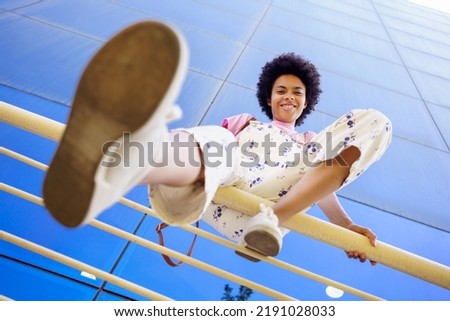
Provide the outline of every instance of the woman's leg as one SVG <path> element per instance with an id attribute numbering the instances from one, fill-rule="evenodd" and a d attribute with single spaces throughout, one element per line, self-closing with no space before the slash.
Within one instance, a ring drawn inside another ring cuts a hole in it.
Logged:
<path id="1" fill-rule="evenodd" d="M 350 146 L 335 157 L 331 159 L 321 162 L 316 166 L 308 170 L 302 178 L 271 208 L 261 207 L 261 212 L 250 219 L 243 233 L 245 246 L 267 256 L 274 256 L 278 254 L 281 249 L 282 243 L 282 233 L 279 226 L 292 216 L 309 207 L 324 197 L 338 190 L 349 175 L 351 166 L 360 156 L 360 150 L 354 146 Z"/>
<path id="2" fill-rule="evenodd" d="M 169 139 L 171 143 L 163 148 L 163 154 L 157 159 L 163 165 L 152 169 L 141 183 L 149 185 L 150 204 L 161 220 L 170 225 L 177 225 L 190 224 L 199 220 L 211 202 L 218 187 L 232 184 L 240 179 L 239 172 L 240 155 L 235 137 L 230 131 L 220 126 L 198 126 L 200 127 L 187 128 L 172 134 Z"/>
<path id="3" fill-rule="evenodd" d="M 338 190 L 349 174 L 351 166 L 360 156 L 360 152 L 358 148 L 354 146 L 350 147 L 342 151 L 339 155 L 332 159 L 321 162 L 318 166 L 314 167 L 307 171 L 300 181 L 295 184 L 288 193 L 277 202 L 272 208 L 279 220 L 280 225 L 285 221 L 294 215 L 311 206 L 324 197 Z"/>
<path id="4" fill-rule="evenodd" d="M 195 141 L 192 134 L 182 131 L 171 132 L 169 142 L 163 144 L 162 160 L 158 161 L 161 165 L 153 168 L 149 174 L 140 183 L 150 185 L 161 184 L 173 187 L 180 187 L 189 185 L 198 182 L 204 181 L 204 166 L 202 160 L 202 156 L 201 149 Z"/>
<path id="5" fill-rule="evenodd" d="M 337 120 L 314 137 L 314 143 L 308 144 L 307 149 L 308 157 L 318 162 L 318 166 L 308 169 L 301 179 L 270 209 L 264 209 L 257 215 L 250 220 L 244 232 L 244 238 L 248 247 L 266 255 L 276 255 L 281 247 L 282 238 L 278 226 L 297 213 L 305 209 L 336 191 L 344 185 L 351 182 L 382 156 L 391 141 L 392 133 L 390 121 L 381 113 L 372 109 L 353 110 Z M 337 147 L 340 151 L 334 154 Z M 335 144 L 330 140 L 331 136 Z M 328 156 L 331 151 L 332 155 Z"/>

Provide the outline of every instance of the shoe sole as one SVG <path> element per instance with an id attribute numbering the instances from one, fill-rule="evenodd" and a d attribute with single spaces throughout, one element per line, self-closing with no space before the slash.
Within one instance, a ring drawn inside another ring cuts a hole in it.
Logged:
<path id="1" fill-rule="evenodd" d="M 45 205 L 55 220 L 68 227 L 75 227 L 80 225 L 86 217 L 95 187 L 94 177 L 106 147 L 105 143 L 115 141 L 126 132 L 134 132 L 143 126 L 156 110 L 170 85 L 177 69 L 180 57 L 180 46 L 179 39 L 173 30 L 162 24 L 155 22 L 142 22 L 133 25 L 118 33 L 99 50 L 86 67 L 78 85 L 66 129 L 46 175 L 43 187 L 43 196 Z"/>
<path id="2" fill-rule="evenodd" d="M 255 262 L 260 262 L 261 260 L 257 258 L 246 254 L 242 252 L 236 250 L 235 253 L 236 254 L 250 261 Z"/>
<path id="3" fill-rule="evenodd" d="M 246 234 L 244 238 L 246 245 L 246 247 L 259 253 L 266 256 L 277 256 L 280 250 L 280 246 L 277 239 L 270 233 L 266 231 L 262 230 L 254 230 L 256 231 L 251 231 Z"/>

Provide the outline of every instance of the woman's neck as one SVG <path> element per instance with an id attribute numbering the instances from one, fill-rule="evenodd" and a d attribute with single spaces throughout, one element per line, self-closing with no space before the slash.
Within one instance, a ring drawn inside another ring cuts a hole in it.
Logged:
<path id="1" fill-rule="evenodd" d="M 288 133 L 291 136 L 297 134 L 297 132 L 295 129 L 295 128 L 294 124 L 277 120 L 273 119 L 271 123 L 281 129 Z"/>

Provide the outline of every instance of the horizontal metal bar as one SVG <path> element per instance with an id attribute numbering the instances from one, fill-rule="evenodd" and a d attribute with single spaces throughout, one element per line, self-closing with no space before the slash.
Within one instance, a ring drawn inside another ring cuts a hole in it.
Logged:
<path id="1" fill-rule="evenodd" d="M 291 230 L 345 250 L 352 250 L 357 249 L 366 253 L 367 257 L 373 260 L 397 270 L 450 290 L 450 268 L 444 265 L 403 250 L 379 241 L 376 247 L 371 247 L 366 237 L 309 215 L 305 213 L 299 213 L 287 221 L 284 226 Z M 63 132 L 65 125 L 54 121 L 6 103 L 0 101 L 0 119 L 15 126 L 54 140 L 58 140 Z M 225 187 L 218 190 L 215 197 L 216 202 L 229 206 L 238 211 L 252 215 L 256 214 L 259 210 L 259 204 L 264 203 L 270 207 L 273 203 L 257 196 L 232 187 Z"/>

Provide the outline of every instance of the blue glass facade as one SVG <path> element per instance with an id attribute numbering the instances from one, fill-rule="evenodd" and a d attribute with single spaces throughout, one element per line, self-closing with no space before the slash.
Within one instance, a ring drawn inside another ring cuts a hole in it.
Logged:
<path id="1" fill-rule="evenodd" d="M 322 75 L 323 93 L 316 110 L 303 125 L 305 129 L 317 131 L 351 108 L 377 108 L 393 121 L 394 135 L 392 144 L 385 156 L 359 179 L 338 193 L 343 204 L 356 223 L 371 227 L 382 241 L 449 266 L 450 224 L 449 198 L 450 162 L 450 15 L 399 0 L 321 0 L 317 1 L 271 0 L 170 0 L 166 1 L 146 0 L 3 0 L 0 4 L 0 100 L 65 123 L 77 81 L 90 58 L 108 38 L 131 23 L 146 19 L 163 21 L 175 26 L 186 36 L 191 54 L 188 76 L 178 100 L 184 112 L 184 118 L 170 127 L 187 127 L 203 124 L 219 124 L 224 117 L 244 112 L 252 113 L 263 121 L 267 119 L 259 109 L 255 96 L 255 87 L 261 66 L 280 53 L 292 51 L 303 55 L 317 65 Z M 185 264 L 177 268 L 168 267 L 159 254 L 89 226 L 77 229 L 63 228 L 52 220 L 44 208 L 4 192 L 0 192 L 0 229 L 44 246 L 178 300 L 220 300 L 225 285 L 230 282 Z M 39 255 L 0 240 L 0 294 L 16 300 L 130 300 L 144 298 L 110 283 L 88 277 L 76 270 Z M 389 300 L 450 300 L 449 291 L 381 265 L 374 267 L 348 260 L 343 251 L 291 232 L 286 238 L 280 259 Z M 303 300 L 332 300 L 325 293 L 325 285 L 285 272 L 265 263 L 253 264 L 237 256 L 230 250 L 200 238 L 192 256 Z M 56 147 L 56 143 L 0 122 L 0 145 L 48 165 Z M 155 227 L 159 221 L 118 203 L 98 218 L 104 222 L 157 243 Z M 44 172 L 0 154 L 0 181 L 40 197 Z M 167 246 L 186 252 L 192 235 L 173 227 L 167 233 Z M 147 188 L 137 187 L 126 196 L 147 206 Z M 261 293 L 253 293 L 252 300 L 272 300 Z M 314 207 L 309 213 L 325 220 L 321 211 Z M 344 294 L 340 300 L 361 300 L 353 295 Z M 202 228 L 212 231 L 205 223 Z"/>

